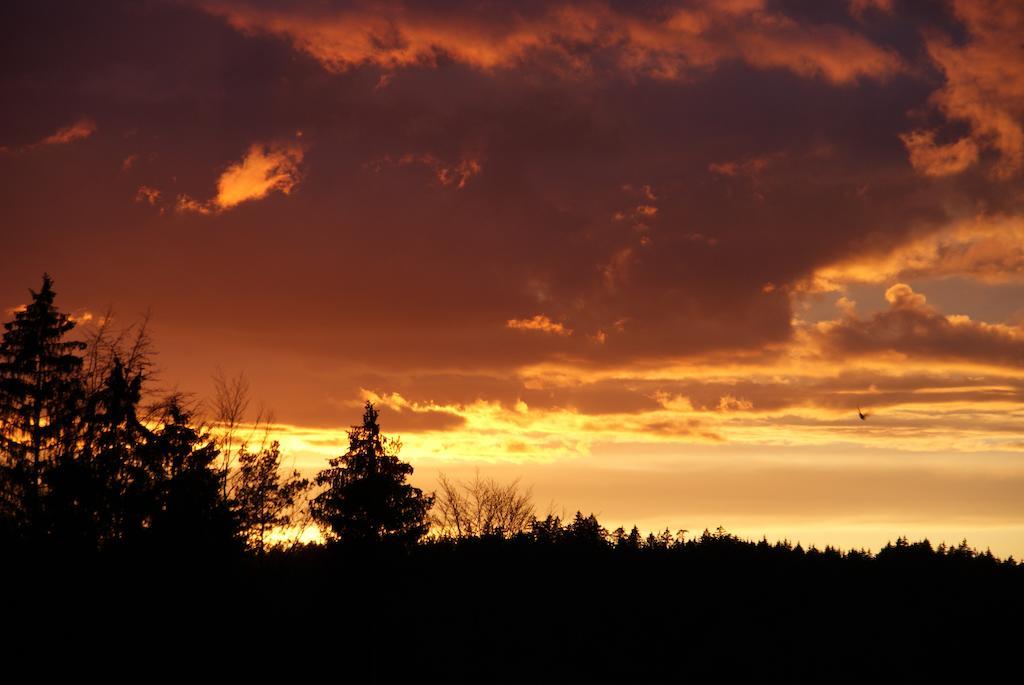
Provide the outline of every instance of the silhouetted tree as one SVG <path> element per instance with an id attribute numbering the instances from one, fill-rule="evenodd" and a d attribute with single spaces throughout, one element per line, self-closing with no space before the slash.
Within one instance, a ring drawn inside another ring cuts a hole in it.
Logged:
<path id="1" fill-rule="evenodd" d="M 64 339 L 76 324 L 54 306 L 55 293 L 49 276 L 44 274 L 41 290 L 31 292 L 32 302 L 16 313 L 14 320 L 4 324 L 5 331 L 0 346 L 0 515 L 11 527 L 23 529 L 40 524 L 45 470 L 60 455 L 68 451 L 73 445 L 74 427 L 81 390 L 78 373 L 83 361 L 77 353 L 85 347 L 83 343 Z"/>
<path id="2" fill-rule="evenodd" d="M 136 324 L 120 329 L 114 327 L 114 312 L 109 310 L 99 318 L 97 324 L 85 339 L 87 347 L 81 372 L 83 386 L 87 396 L 97 392 L 107 382 L 115 364 L 120 363 L 127 378 L 140 378 L 140 385 L 148 382 L 153 374 L 154 361 L 153 345 L 148 332 L 149 314 L 144 315 L 141 321 Z"/>
<path id="3" fill-rule="evenodd" d="M 47 521 L 52 533 L 59 541 L 98 547 L 135 540 L 149 526 L 153 513 L 153 491 L 155 475 L 147 462 L 147 445 L 154 437 L 138 416 L 141 399 L 142 374 L 130 374 L 117 356 L 102 385 L 88 395 L 82 409 L 82 427 L 77 450 L 58 459 L 48 476 Z"/>
<path id="4" fill-rule="evenodd" d="M 159 419 L 160 425 L 146 446 L 146 463 L 154 479 L 155 509 L 151 526 L 157 542 L 169 547 L 227 551 L 233 547 L 236 536 L 236 524 L 229 503 L 222 496 L 221 486 L 223 474 L 217 466 L 218 450 L 210 435 L 192 424 L 192 415 L 179 396 L 171 396 L 164 402 Z"/>
<path id="5" fill-rule="evenodd" d="M 236 508 L 241 533 L 248 546 L 263 555 L 268 533 L 274 529 L 292 524 L 294 520 L 294 509 L 299 498 L 310 486 L 309 480 L 302 478 L 297 469 L 282 477 L 280 446 L 276 440 L 269 447 L 251 453 L 244 444 L 238 451 L 238 471 L 235 481 L 233 504 Z"/>
<path id="6" fill-rule="evenodd" d="M 436 496 L 432 522 L 439 535 L 458 538 L 484 536 L 511 537 L 528 530 L 534 518 L 534 510 L 529 490 L 520 491 L 517 480 L 505 485 L 500 484 L 492 479 L 481 479 L 478 472 L 473 481 L 460 482 L 451 480 L 443 474 L 439 475 L 440 491 Z"/>
<path id="7" fill-rule="evenodd" d="M 583 546 L 593 546 L 598 547 L 607 545 L 608 532 L 599 522 L 595 515 L 583 516 L 581 512 L 577 511 L 573 521 L 564 528 L 563 535 L 566 542 Z"/>
<path id="8" fill-rule="evenodd" d="M 563 532 L 563 528 L 561 518 L 553 514 L 549 513 L 543 520 L 536 519 L 531 523 L 530 534 L 534 541 L 543 544 L 554 544 L 561 541 Z"/>
<path id="9" fill-rule="evenodd" d="M 616 550 L 639 550 L 643 544 L 643 539 L 638 528 L 635 524 L 627 535 L 624 528 L 620 526 L 612 533 L 611 540 Z"/>
<path id="10" fill-rule="evenodd" d="M 214 395 L 212 399 L 213 419 L 218 429 L 218 444 L 220 448 L 222 478 L 222 494 L 226 499 L 229 495 L 230 486 L 229 477 L 235 457 L 236 444 L 239 451 L 245 442 L 244 438 L 236 440 L 237 434 L 244 421 L 250 402 L 249 382 L 244 373 L 229 378 L 219 368 L 213 377 L 214 387 Z M 259 424 L 263 414 L 260 412 L 255 425 Z"/>
<path id="11" fill-rule="evenodd" d="M 396 439 L 388 439 L 381 435 L 378 420 L 379 413 L 371 402 L 366 402 L 362 425 L 355 426 L 348 432 L 349 446 L 347 453 L 329 461 L 330 467 L 319 472 L 314 482 L 326 489 L 311 501 L 311 514 L 327 538 L 344 542 L 368 543 L 391 541 L 407 544 L 417 542 L 428 530 L 428 512 L 434 499 L 404 481 L 413 471 L 413 467 L 397 458 L 402 443 Z"/>

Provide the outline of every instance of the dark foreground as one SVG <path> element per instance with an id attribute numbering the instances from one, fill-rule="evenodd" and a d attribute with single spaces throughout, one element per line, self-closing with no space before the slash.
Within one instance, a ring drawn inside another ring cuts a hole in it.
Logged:
<path id="1" fill-rule="evenodd" d="M 310 548 L 253 559 L 175 559 L 20 555 L 4 563 L 5 672 L 16 682 L 99 676 L 105 680 L 226 679 L 234 683 L 258 676 L 260 681 L 533 683 L 718 681 L 728 677 L 826 682 L 919 681 L 954 675 L 975 681 L 1004 665 L 1019 675 L 1024 597 L 1024 567 L 987 556 L 900 542 L 875 556 L 809 551 L 706 535 L 702 541 L 660 549 L 486 541 L 422 545 L 411 551 Z"/>

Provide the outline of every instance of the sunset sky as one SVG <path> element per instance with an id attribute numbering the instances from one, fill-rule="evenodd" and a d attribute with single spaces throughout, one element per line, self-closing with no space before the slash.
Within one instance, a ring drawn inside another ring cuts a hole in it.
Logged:
<path id="1" fill-rule="evenodd" d="M 401 435 L 416 485 L 432 490 L 439 470 L 459 478 L 474 473 L 531 485 L 540 512 L 596 512 L 604 525 L 699 530 L 720 526 L 746 536 L 875 549 L 900 535 L 990 548 L 996 554 L 1024 557 L 1024 4 L 1016 1 L 786 0 L 372 1 L 166 0 L 67 2 L 32 0 L 0 3 L 0 310 L 7 321 L 47 270 L 55 279 L 59 305 L 89 329 L 110 309 L 125 327 L 149 310 L 160 372 L 154 388 L 210 395 L 214 371 L 248 374 L 255 399 L 272 409 L 286 454 L 309 472 L 340 452 L 366 398 L 379 403 L 384 432 Z"/>

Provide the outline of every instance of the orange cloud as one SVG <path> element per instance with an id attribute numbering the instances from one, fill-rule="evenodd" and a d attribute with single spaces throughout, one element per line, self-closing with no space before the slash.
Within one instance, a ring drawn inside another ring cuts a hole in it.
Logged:
<path id="1" fill-rule="evenodd" d="M 392 431 L 423 433 L 435 431 L 450 431 L 464 426 L 465 419 L 448 408 L 442 408 L 433 403 L 410 402 L 397 392 L 380 394 L 361 388 L 360 393 L 363 402 L 370 401 L 380 407 L 386 407 L 394 412 L 391 416 Z"/>
<path id="2" fill-rule="evenodd" d="M 94 121 L 89 118 L 83 118 L 73 123 L 60 129 L 36 142 L 17 147 L 0 146 L 0 153 L 13 154 L 20 152 L 26 152 L 44 146 L 67 144 L 90 137 L 98 130 Z"/>
<path id="3" fill-rule="evenodd" d="M 898 283 L 886 290 L 885 297 L 891 308 L 864 319 L 858 318 L 850 308 L 840 320 L 818 323 L 816 330 L 824 350 L 836 356 L 874 354 L 890 352 L 918 359 L 931 358 L 969 360 L 1002 365 L 1024 366 L 1024 327 L 975 321 L 964 315 L 944 315 L 927 303 L 926 297 L 905 284 Z"/>
<path id="4" fill-rule="evenodd" d="M 910 161 L 914 169 L 927 176 L 943 176 L 958 173 L 978 162 L 979 152 L 977 144 L 970 138 L 963 138 L 945 145 L 935 143 L 935 131 L 914 131 L 900 136 L 910 154 Z"/>
<path id="5" fill-rule="evenodd" d="M 139 187 L 135 196 L 135 201 L 141 203 L 146 203 L 154 207 L 159 201 L 161 197 L 161 192 L 154 188 L 145 185 Z"/>
<path id="6" fill-rule="evenodd" d="M 482 168 L 479 162 L 474 159 L 462 159 L 454 167 L 443 167 L 437 171 L 437 177 L 439 182 L 443 185 L 456 185 L 457 188 L 464 188 L 469 178 L 479 173 Z"/>
<path id="7" fill-rule="evenodd" d="M 820 77 L 839 85 L 865 78 L 884 78 L 903 69 L 897 55 L 838 25 L 806 26 L 767 9 L 763 0 L 702 1 L 652 17 L 622 11 L 608 3 L 597 0 L 580 4 L 565 2 L 543 6 L 540 10 L 491 10 L 428 12 L 412 4 L 396 2 L 384 4 L 361 3 L 343 9 L 314 5 L 286 10 L 253 2 L 203 3 L 206 11 L 223 17 L 235 28 L 246 33 L 265 33 L 286 36 L 298 50 L 308 53 L 330 71 L 342 71 L 359 64 L 373 64 L 386 69 L 437 64 L 444 57 L 484 70 L 512 67 L 537 55 L 558 56 L 564 74 L 584 75 L 594 69 L 586 55 L 613 56 L 618 67 L 631 74 L 675 79 L 729 60 L 742 60 L 759 69 L 783 68 L 805 77 Z"/>
<path id="8" fill-rule="evenodd" d="M 94 315 L 89 311 L 85 310 L 80 313 L 73 313 L 68 315 L 69 320 L 74 322 L 77 325 L 81 325 L 89 323 L 94 319 Z"/>
<path id="9" fill-rule="evenodd" d="M 884 295 L 887 302 L 895 308 L 925 310 L 926 302 L 926 296 L 914 292 L 910 286 L 902 283 L 899 283 L 887 289 Z"/>
<path id="10" fill-rule="evenodd" d="M 511 329 L 533 331 L 565 336 L 572 335 L 573 331 L 567 328 L 562 324 L 557 322 L 553 322 L 550 318 L 543 314 L 539 314 L 529 319 L 510 319 L 506 322 L 506 326 Z"/>
<path id="11" fill-rule="evenodd" d="M 944 277 L 961 276 L 989 283 L 1024 281 L 1024 217 L 1008 215 L 980 215 L 951 224 L 943 229 L 909 241 L 894 249 L 858 256 L 818 270 L 808 283 L 806 290 L 819 291 L 840 290 L 846 282 L 881 282 L 922 277 Z"/>
<path id="12" fill-rule="evenodd" d="M 65 144 L 89 137 L 95 133 L 97 129 L 95 122 L 89 118 L 84 118 L 77 121 L 72 124 L 62 128 L 37 143 L 37 145 L 54 145 Z"/>
<path id="13" fill-rule="evenodd" d="M 177 198 L 175 205 L 175 210 L 184 213 L 196 213 L 206 215 L 213 213 L 213 207 L 211 202 L 202 202 L 195 199 L 186 194 L 180 194 Z"/>
<path id="14" fill-rule="evenodd" d="M 849 84 L 864 78 L 883 79 L 902 70 L 901 61 L 892 53 L 880 48 L 861 36 L 835 26 L 806 28 L 791 20 L 775 16 L 758 14 L 750 29 L 738 33 L 740 57 L 757 68 L 783 68 L 805 77 L 821 77 L 835 84 Z"/>
<path id="15" fill-rule="evenodd" d="M 988 450 L 1020 452 L 1016 418 L 1024 408 L 1018 396 L 1024 377 L 1018 370 L 1002 374 L 977 367 L 960 369 L 955 363 L 938 371 L 933 365 L 863 356 L 857 368 L 820 359 L 805 359 L 798 364 L 752 367 L 740 376 L 723 368 L 680 367 L 645 378 L 629 369 L 616 369 L 614 378 L 591 380 L 578 368 L 568 377 L 530 378 L 539 387 L 522 389 L 531 402 L 475 399 L 470 401 L 409 400 L 394 393 L 362 393 L 367 397 L 379 397 L 396 420 L 410 412 L 438 412 L 463 418 L 459 430 L 443 433 L 417 428 L 405 443 L 411 453 L 445 461 L 551 461 L 588 454 L 601 444 L 665 444 L 693 446 L 698 443 L 799 447 L 854 444 L 897 452 Z M 872 421 L 865 425 L 857 419 L 857 406 L 872 410 Z"/>
<path id="16" fill-rule="evenodd" d="M 963 45 L 943 36 L 933 36 L 927 42 L 928 53 L 945 74 L 946 84 L 932 95 L 932 101 L 948 119 L 967 123 L 971 129 L 968 135 L 948 145 L 933 146 L 933 131 L 915 131 L 904 137 L 915 168 L 932 175 L 960 171 L 977 162 L 977 149 L 992 149 L 1000 155 L 993 169 L 998 176 L 1007 177 L 1018 173 L 1024 163 L 1024 130 L 1021 123 L 1024 118 L 1024 45 L 1019 38 L 1024 32 L 1024 4 L 994 0 L 955 0 L 954 11 L 966 29 L 969 39 Z"/>
<path id="17" fill-rule="evenodd" d="M 274 191 L 288 195 L 300 181 L 300 167 L 304 154 L 304 148 L 297 142 L 265 143 L 258 142 L 251 145 L 243 159 L 227 167 L 218 178 L 216 196 L 208 201 L 198 200 L 186 194 L 178 194 L 174 210 L 185 213 L 212 214 L 230 209 L 244 202 L 262 199 Z M 135 200 L 140 201 L 140 197 L 155 205 L 161 193 L 153 188 L 140 189 Z"/>
<path id="18" fill-rule="evenodd" d="M 751 410 L 755 407 L 751 401 L 741 398 L 737 398 L 730 394 L 720 397 L 718 408 L 721 411 L 747 411 Z"/>
<path id="19" fill-rule="evenodd" d="M 265 198 L 273 190 L 288 195 L 299 181 L 299 167 L 303 159 L 303 148 L 297 143 L 253 143 L 243 160 L 227 168 L 220 177 L 217 184 L 217 194 L 213 201 L 216 206 L 222 210 L 231 208 L 243 202 Z"/>
<path id="20" fill-rule="evenodd" d="M 711 173 L 718 176 L 731 177 L 745 176 L 756 181 L 772 162 L 781 157 L 781 153 L 747 158 L 740 160 L 711 163 L 708 168 Z"/>
<path id="21" fill-rule="evenodd" d="M 475 158 L 463 158 L 452 164 L 447 164 L 434 155 L 429 153 L 420 154 L 408 153 L 394 159 L 389 156 L 385 156 L 366 165 L 374 171 L 379 171 L 388 165 L 403 166 L 411 164 L 421 164 L 431 169 L 437 182 L 442 186 L 453 186 L 458 189 L 464 188 L 472 177 L 480 173 L 483 168 L 481 162 Z"/>

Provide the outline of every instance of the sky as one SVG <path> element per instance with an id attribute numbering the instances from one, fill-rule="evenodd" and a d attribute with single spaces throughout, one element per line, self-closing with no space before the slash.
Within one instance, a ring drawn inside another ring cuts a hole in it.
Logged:
<path id="1" fill-rule="evenodd" d="M 595 512 L 606 526 L 699 531 L 720 526 L 743 536 L 875 549 L 903 534 L 1024 557 L 1024 43 L 1024 4 L 998 0 L 724 0 L 380 1 L 154 0 L 71 2 L 14 0 L 0 8 L 0 308 L 6 320 L 49 271 L 60 303 L 87 331 L 108 315 L 127 328 L 148 315 L 160 372 L 151 390 L 211 395 L 213 373 L 245 373 L 293 464 L 311 473 L 341 451 L 366 399 L 378 403 L 383 431 L 400 436 L 417 485 L 432 490 L 440 472 L 459 478 L 479 475 L 530 486 L 540 513 Z"/>

